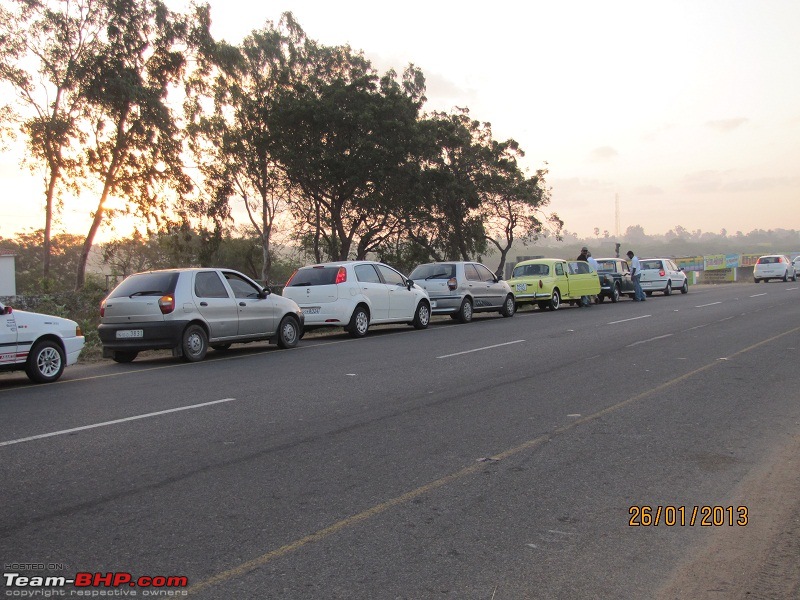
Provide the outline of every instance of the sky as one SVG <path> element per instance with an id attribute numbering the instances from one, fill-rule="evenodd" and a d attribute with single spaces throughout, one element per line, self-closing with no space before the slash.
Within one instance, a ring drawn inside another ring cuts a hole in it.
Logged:
<path id="1" fill-rule="evenodd" d="M 515 139 L 526 153 L 523 164 L 531 173 L 546 167 L 552 202 L 548 210 L 563 218 L 567 230 L 585 238 L 594 235 L 595 228 L 616 235 L 616 206 L 618 198 L 620 233 L 637 224 L 649 235 L 662 234 L 679 225 L 692 230 L 731 234 L 759 229 L 800 229 L 800 3 L 795 0 L 674 0 L 667 2 L 597 0 L 480 2 L 439 0 L 392 2 L 293 0 L 210 0 L 213 37 L 236 43 L 268 21 L 277 22 L 284 11 L 291 11 L 309 38 L 328 45 L 348 44 L 366 55 L 381 73 L 391 68 L 400 73 L 410 62 L 421 69 L 427 80 L 427 111 L 468 107 L 473 118 L 491 123 L 496 140 Z M 18 148 L 0 154 L 0 183 L 14 201 L 0 207 L 0 237 L 44 225 L 42 178 L 29 175 L 19 166 L 20 152 Z M 93 198 L 83 207 L 72 201 L 63 214 L 61 229 L 86 234 Z M 128 222 L 117 222 L 116 231 L 125 235 Z M 185 0 L 170 0 L 173 7 Z"/>

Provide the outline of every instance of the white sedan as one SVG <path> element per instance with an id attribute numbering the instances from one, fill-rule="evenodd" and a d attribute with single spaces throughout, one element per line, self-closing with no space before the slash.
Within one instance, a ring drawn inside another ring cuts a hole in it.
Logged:
<path id="1" fill-rule="evenodd" d="M 0 371 L 25 370 L 29 378 L 35 383 L 47 383 L 55 381 L 62 375 L 65 366 L 75 364 L 86 342 L 80 327 L 75 321 L 59 317 L 13 309 L 0 303 Z"/>

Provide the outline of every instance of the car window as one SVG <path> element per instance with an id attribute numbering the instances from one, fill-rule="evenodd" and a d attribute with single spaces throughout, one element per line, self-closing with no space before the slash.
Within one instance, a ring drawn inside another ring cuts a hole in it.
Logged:
<path id="1" fill-rule="evenodd" d="M 385 265 L 379 264 L 376 267 L 380 273 L 385 283 L 389 285 L 396 285 L 405 286 L 405 279 L 401 274 Z"/>
<path id="2" fill-rule="evenodd" d="M 236 298 L 258 298 L 262 290 L 252 284 L 249 280 L 244 279 L 235 273 L 225 272 L 224 274 L 225 278 L 233 291 Z"/>
<path id="3" fill-rule="evenodd" d="M 565 274 L 564 271 L 564 264 L 562 263 L 556 263 L 555 266 L 555 272 L 557 276 L 562 276 Z"/>
<path id="4" fill-rule="evenodd" d="M 456 264 L 438 263 L 418 265 L 409 276 L 410 279 L 415 280 L 448 279 L 452 278 L 456 276 L 455 270 Z"/>
<path id="5" fill-rule="evenodd" d="M 131 275 L 123 281 L 110 293 L 109 298 L 143 296 L 161 296 L 174 293 L 177 281 L 180 274 L 179 272 L 153 272 Z"/>
<path id="6" fill-rule="evenodd" d="M 618 269 L 616 261 L 610 260 L 602 260 L 598 262 L 598 271 L 617 271 Z"/>
<path id="7" fill-rule="evenodd" d="M 357 280 L 360 282 L 369 283 L 381 283 L 381 280 L 373 265 L 369 264 L 361 264 L 363 265 L 358 265 L 354 268 Z"/>
<path id="8" fill-rule="evenodd" d="M 198 272 L 195 279 L 195 295 L 200 298 L 229 298 L 229 295 L 216 270 L 207 272 Z"/>
<path id="9" fill-rule="evenodd" d="M 662 268 L 662 264 L 660 260 L 643 260 L 640 264 L 642 270 L 659 270 Z"/>
<path id="10" fill-rule="evenodd" d="M 493 273 L 489 269 L 483 265 L 479 264 L 475 264 L 474 266 L 477 271 L 479 277 L 481 281 L 488 282 L 495 282 L 495 277 Z"/>
<path id="11" fill-rule="evenodd" d="M 331 285 L 335 284 L 337 275 L 339 271 L 339 266 L 316 266 L 312 267 L 304 267 L 299 269 L 287 284 L 290 287 L 325 285 Z"/>
<path id="12" fill-rule="evenodd" d="M 481 281 L 480 277 L 477 270 L 473 264 L 465 264 L 464 267 L 465 272 L 465 276 L 467 280 L 476 281 Z"/>

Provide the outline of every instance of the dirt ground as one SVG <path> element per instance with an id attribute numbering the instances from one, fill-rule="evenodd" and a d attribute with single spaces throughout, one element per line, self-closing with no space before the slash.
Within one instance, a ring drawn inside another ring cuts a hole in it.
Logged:
<path id="1" fill-rule="evenodd" d="M 655 597 L 659 600 L 687 599 L 698 600 L 767 600 L 800 599 L 800 434 L 795 434 L 759 469 L 752 472 L 743 480 L 735 494 L 738 503 L 749 507 L 749 524 L 744 527 L 709 527 L 707 543 L 698 548 L 673 572 L 669 581 Z"/>

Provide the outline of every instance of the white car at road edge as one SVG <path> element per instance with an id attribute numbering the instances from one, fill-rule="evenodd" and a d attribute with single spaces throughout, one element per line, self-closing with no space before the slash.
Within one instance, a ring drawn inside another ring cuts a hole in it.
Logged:
<path id="1" fill-rule="evenodd" d="M 30 379 L 36 383 L 48 383 L 56 381 L 62 374 L 65 367 L 76 363 L 85 343 L 85 339 L 78 323 L 70 319 L 38 313 L 18 310 L 0 303 L 0 371 L 24 370 Z"/>

